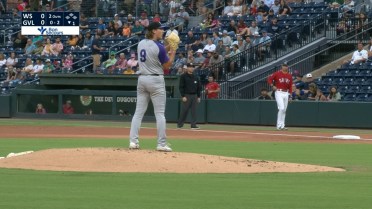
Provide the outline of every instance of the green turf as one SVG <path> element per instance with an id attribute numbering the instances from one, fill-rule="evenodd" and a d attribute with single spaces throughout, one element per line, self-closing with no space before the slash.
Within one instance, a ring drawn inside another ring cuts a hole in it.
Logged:
<path id="1" fill-rule="evenodd" d="M 0 169 L 0 208 L 9 209 L 29 208 L 42 209 L 51 208 L 56 209 L 60 208 L 119 209 L 125 208 L 132 209 L 155 209 L 159 208 L 180 209 L 227 209 L 231 208 L 280 209 L 308 209 L 371 208 L 372 202 L 372 166 L 371 162 L 372 156 L 372 144 L 332 144 L 296 143 L 238 142 L 188 140 L 169 140 L 176 151 L 192 152 L 270 160 L 319 164 L 346 168 L 348 172 L 336 173 L 313 173 L 291 174 L 287 173 L 275 174 L 162 174 L 114 173 L 91 173 L 32 171 L 11 169 Z M 127 139 L 120 140 L 115 139 L 0 139 L 0 157 L 11 152 L 52 148 L 85 147 L 127 147 Z M 153 149 L 156 142 L 152 140 L 141 140 L 141 146 L 146 149 Z"/>

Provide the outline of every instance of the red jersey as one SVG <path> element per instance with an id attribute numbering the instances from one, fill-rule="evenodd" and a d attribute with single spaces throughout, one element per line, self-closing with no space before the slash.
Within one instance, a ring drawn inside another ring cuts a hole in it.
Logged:
<path id="1" fill-rule="evenodd" d="M 283 73 L 281 70 L 274 73 L 268 78 L 268 82 L 270 85 L 274 83 L 277 89 L 282 89 L 280 90 L 284 91 L 292 92 L 292 84 L 293 80 L 292 79 L 292 75 L 289 73 Z"/>
<path id="2" fill-rule="evenodd" d="M 210 99 L 214 99 L 218 98 L 218 94 L 217 92 L 213 92 L 209 93 L 209 89 L 210 90 L 214 91 L 220 88 L 219 84 L 215 82 L 211 82 L 207 84 L 205 89 L 207 92 L 207 98 Z"/>

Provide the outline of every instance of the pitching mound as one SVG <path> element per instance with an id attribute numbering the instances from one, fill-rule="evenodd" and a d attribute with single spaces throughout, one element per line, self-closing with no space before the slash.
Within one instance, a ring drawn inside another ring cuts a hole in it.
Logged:
<path id="1" fill-rule="evenodd" d="M 104 172 L 143 172 L 166 173 L 250 173 L 273 172 L 316 172 L 339 171 L 344 171 L 344 169 L 321 166 L 289 163 L 238 158 L 189 153 L 185 153 L 175 152 L 167 153 L 148 150 L 134 150 L 111 148 L 77 148 L 73 149 L 52 149 L 34 152 L 30 154 L 6 158 L 0 160 L 0 167 L 7 168 L 15 168 L 39 170 L 62 171 Z"/>

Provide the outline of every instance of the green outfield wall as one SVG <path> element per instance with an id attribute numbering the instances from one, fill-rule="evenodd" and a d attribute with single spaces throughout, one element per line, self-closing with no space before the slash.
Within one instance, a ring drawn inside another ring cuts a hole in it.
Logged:
<path id="1" fill-rule="evenodd" d="M 109 91 L 87 90 L 51 90 L 19 89 L 10 96 L 0 96 L 0 117 L 54 118 L 93 119 L 125 120 L 129 121 L 135 110 L 136 102 L 136 95 L 135 91 Z M 308 126 L 331 127 L 372 128 L 372 103 L 332 102 L 323 102 L 295 101 L 290 103 L 287 112 L 286 122 L 288 126 Z M 240 124 L 245 125 L 274 125 L 276 120 L 277 112 L 276 101 L 245 100 L 202 100 L 197 109 L 198 121 L 200 123 Z M 168 122 L 176 122 L 179 116 L 181 109 L 181 103 L 179 98 L 167 98 L 166 117 Z M 67 100 L 71 100 L 76 113 L 72 115 L 65 115 L 62 111 L 62 106 Z M 42 103 L 47 110 L 47 114 L 43 115 L 34 114 L 37 103 Z M 150 101 L 148 110 L 145 115 L 145 120 L 154 120 L 153 106 Z M 92 110 L 93 115 L 89 115 L 87 110 Z M 120 112 L 125 112 L 125 115 L 120 115 Z"/>

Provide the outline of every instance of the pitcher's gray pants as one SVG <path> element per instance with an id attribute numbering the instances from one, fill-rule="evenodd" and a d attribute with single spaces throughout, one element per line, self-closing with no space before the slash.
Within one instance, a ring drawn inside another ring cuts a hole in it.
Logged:
<path id="1" fill-rule="evenodd" d="M 158 137 L 158 145 L 162 146 L 166 145 L 166 120 L 164 114 L 165 110 L 166 98 L 165 84 L 163 76 L 146 76 L 142 75 L 138 77 L 137 94 L 137 100 L 135 113 L 132 119 L 130 134 L 130 142 L 138 144 L 139 132 L 141 125 L 142 120 L 145 113 L 147 109 L 149 102 L 151 98 L 154 108 L 154 112 L 156 119 Z"/>
<path id="2" fill-rule="evenodd" d="M 189 110 L 191 109 L 191 127 L 195 127 L 196 125 L 197 117 L 196 113 L 197 99 L 197 95 L 195 94 L 185 94 L 185 96 L 187 99 L 186 103 L 182 101 L 182 109 L 178 123 L 178 127 L 182 127 L 183 126 L 185 121 L 187 118 Z"/>

